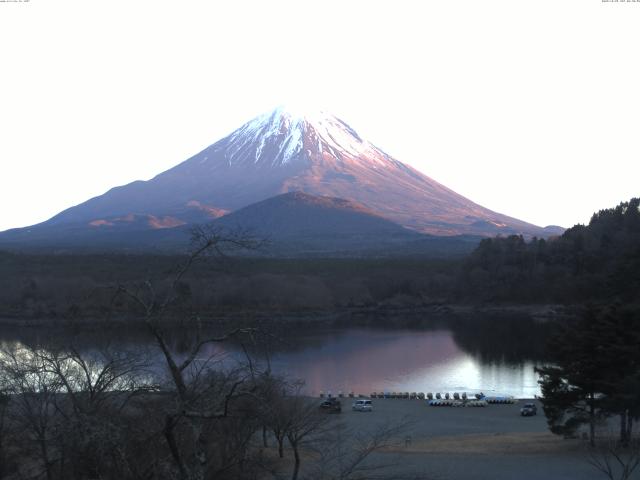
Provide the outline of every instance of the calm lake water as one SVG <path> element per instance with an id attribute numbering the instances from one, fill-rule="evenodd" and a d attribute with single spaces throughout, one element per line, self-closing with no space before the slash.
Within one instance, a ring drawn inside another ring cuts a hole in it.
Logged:
<path id="1" fill-rule="evenodd" d="M 273 372 L 305 381 L 304 392 L 317 396 L 320 392 L 368 394 L 383 391 L 434 392 L 459 392 L 514 395 L 519 398 L 530 398 L 540 393 L 534 366 L 544 364 L 540 353 L 541 335 L 536 335 L 537 327 L 517 321 L 512 324 L 475 322 L 461 326 L 412 329 L 398 329 L 352 328 L 309 330 L 305 327 L 296 327 L 294 335 L 289 331 L 270 347 L 268 358 L 260 348 L 251 352 L 263 368 L 269 362 Z M 74 337 L 73 344 L 89 350 L 100 347 L 105 341 L 125 348 L 149 352 L 157 369 L 164 369 L 164 362 L 151 338 L 144 333 L 121 332 L 92 332 Z M 45 331 L 13 329 L 9 331 L 0 330 L 0 342 L 5 346 L 18 342 L 46 347 L 54 336 Z M 202 359 L 214 354 L 223 364 L 231 365 L 244 359 L 244 352 L 240 345 L 231 343 L 209 345 L 201 354 Z M 189 333 L 182 330 L 173 337 L 175 350 L 179 352 L 189 341 Z"/>
<path id="2" fill-rule="evenodd" d="M 278 352 L 270 359 L 273 372 L 284 374 L 305 380 L 305 392 L 316 395 L 322 392 L 351 392 L 369 394 L 374 391 L 443 392 L 497 393 L 513 395 L 519 398 L 531 398 L 540 392 L 534 368 L 538 363 L 532 360 L 489 359 L 463 350 L 455 340 L 452 330 L 396 330 L 348 329 L 314 334 L 309 337 L 300 339 L 299 347 L 295 351 Z M 234 356 L 238 353 L 230 349 L 224 353 Z"/>

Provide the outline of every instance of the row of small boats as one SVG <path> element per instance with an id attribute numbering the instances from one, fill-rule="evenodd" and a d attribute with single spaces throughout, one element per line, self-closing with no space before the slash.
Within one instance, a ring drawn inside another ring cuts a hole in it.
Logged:
<path id="1" fill-rule="evenodd" d="M 426 397 L 425 393 L 421 392 L 372 392 L 370 396 L 372 398 L 398 398 L 413 399 L 417 399 L 424 400 Z"/>
<path id="2" fill-rule="evenodd" d="M 461 400 L 447 399 L 435 399 L 427 401 L 429 406 L 438 406 L 461 407 L 486 407 L 489 403 L 485 400 L 480 400 L 474 399 L 466 401 Z"/>
<path id="3" fill-rule="evenodd" d="M 485 407 L 490 404 L 516 404 L 518 400 L 511 396 L 485 396 L 481 398 L 468 399 L 456 398 L 437 398 L 428 400 L 428 405 L 431 406 L 472 407 Z"/>
<path id="4" fill-rule="evenodd" d="M 374 399 L 409 399 L 426 400 L 430 406 L 485 406 L 488 404 L 513 404 L 518 401 L 512 396 L 487 396 L 481 393 L 468 396 L 466 392 L 461 393 L 455 392 L 452 394 L 446 393 L 442 394 L 429 392 L 425 394 L 424 392 L 388 392 L 372 392 L 368 397 Z M 352 398 L 366 398 L 366 395 L 351 393 L 345 394 L 339 391 L 336 397 L 341 398 L 347 397 Z M 329 398 L 333 397 L 331 392 L 325 393 L 320 391 L 320 398 Z"/>

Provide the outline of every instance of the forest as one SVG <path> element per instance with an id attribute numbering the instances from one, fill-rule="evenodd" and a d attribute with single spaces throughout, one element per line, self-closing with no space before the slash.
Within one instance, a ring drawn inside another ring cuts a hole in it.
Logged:
<path id="1" fill-rule="evenodd" d="M 384 258 L 326 258 L 300 259 L 245 257 L 207 258 L 193 268 L 189 277 L 181 280 L 180 292 L 198 311 L 219 317 L 236 312 L 291 313 L 328 312 L 400 307 L 420 308 L 451 304 L 472 305 L 578 305 L 588 302 L 621 302 L 637 305 L 640 283 L 640 223 L 639 198 L 596 212 L 588 225 L 575 225 L 558 238 L 525 240 L 521 235 L 483 239 L 468 257 L 438 259 L 398 255 Z M 126 318 L 128 309 L 122 304 L 113 305 L 111 288 L 119 282 L 149 280 L 159 281 L 171 274 L 184 257 L 109 254 L 53 255 L 0 252 L 0 317 L 6 322 L 19 323 L 23 320 L 56 321 L 80 320 L 89 321 L 113 320 L 118 311 Z"/>
<path id="2" fill-rule="evenodd" d="M 593 215 L 588 226 L 577 225 L 567 230 L 562 236 L 548 240 L 534 238 L 529 242 L 518 236 L 502 238 L 485 239 L 464 263 L 460 284 L 465 285 L 473 298 L 484 301 L 579 303 L 587 301 L 606 301 L 637 302 L 640 289 L 640 278 L 638 274 L 640 265 L 640 199 L 634 198 L 613 208 L 601 210 Z"/>

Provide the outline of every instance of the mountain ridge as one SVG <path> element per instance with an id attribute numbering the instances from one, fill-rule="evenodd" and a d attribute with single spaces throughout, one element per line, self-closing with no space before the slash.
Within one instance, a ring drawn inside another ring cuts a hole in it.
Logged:
<path id="1" fill-rule="evenodd" d="M 345 122 L 327 113 L 320 112 L 299 116 L 281 107 L 255 118 L 190 158 L 146 181 L 137 181 L 111 189 L 107 192 L 61 212 L 43 223 L 27 228 L 22 231 L 75 227 L 106 231 L 124 228 L 123 233 L 133 225 L 152 230 L 162 230 L 211 221 L 245 207 L 285 193 L 300 191 L 314 196 L 338 198 L 360 204 L 377 216 L 419 233 L 443 236 L 488 236 L 518 234 L 547 237 L 558 233 L 487 209 L 460 195 L 410 166 L 395 159 L 361 137 Z"/>

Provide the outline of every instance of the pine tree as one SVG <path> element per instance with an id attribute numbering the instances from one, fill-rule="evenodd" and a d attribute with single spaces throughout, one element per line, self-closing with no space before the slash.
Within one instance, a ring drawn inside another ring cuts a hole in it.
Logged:
<path id="1" fill-rule="evenodd" d="M 631 437 L 633 420 L 640 417 L 640 320 L 637 314 L 610 307 L 605 310 L 589 308 L 579 320 L 565 326 L 550 344 L 555 365 L 538 369 L 543 396 L 542 403 L 552 433 L 574 436 L 578 428 L 585 424 L 589 424 L 589 436 L 592 446 L 595 441 L 595 426 L 598 419 L 620 414 L 620 440 L 625 444 Z"/>

